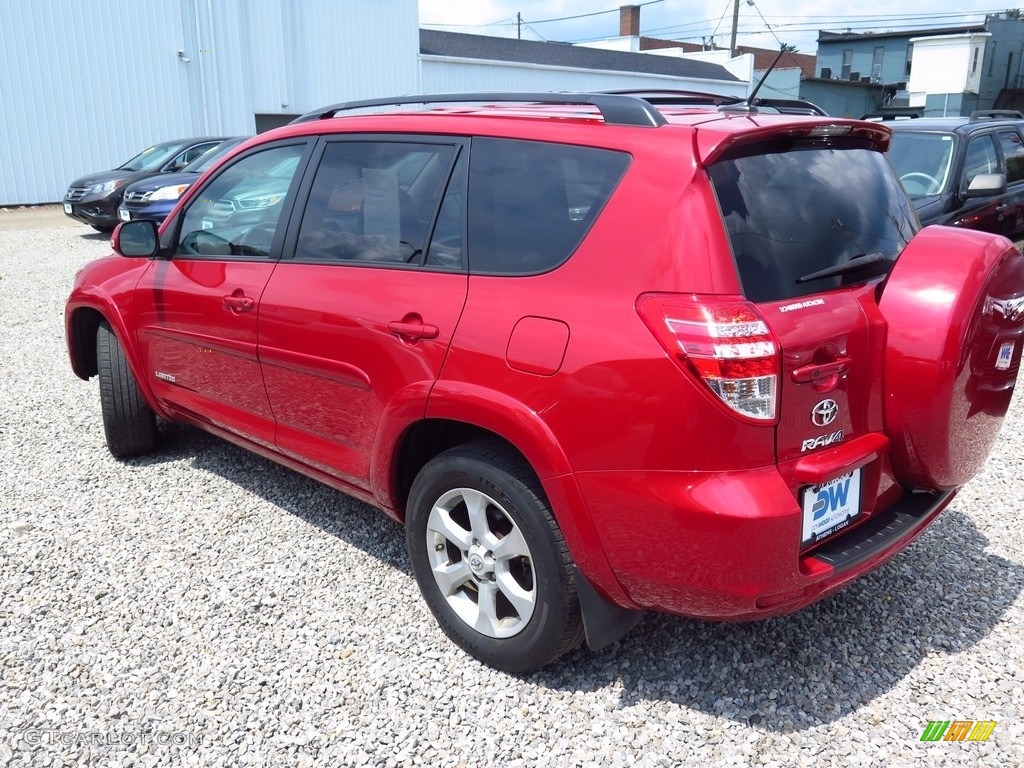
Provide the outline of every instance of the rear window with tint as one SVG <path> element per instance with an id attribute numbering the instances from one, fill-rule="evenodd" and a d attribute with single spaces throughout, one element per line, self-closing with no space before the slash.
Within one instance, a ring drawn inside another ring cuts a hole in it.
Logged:
<path id="1" fill-rule="evenodd" d="M 630 159 L 625 153 L 592 148 L 528 141 L 479 138 L 473 140 L 469 178 L 469 268 L 475 274 L 534 274 L 550 270 L 565 261 L 577 247 L 603 207 L 628 166 Z"/>
<path id="2" fill-rule="evenodd" d="M 912 207 L 883 154 L 875 150 L 846 146 L 779 142 L 748 147 L 714 164 L 708 169 L 731 243 L 745 296 L 755 302 L 782 300 L 821 292 L 885 272 L 887 264 L 846 274 L 799 283 L 797 279 L 869 254 L 880 254 L 893 261 L 919 227 Z"/>

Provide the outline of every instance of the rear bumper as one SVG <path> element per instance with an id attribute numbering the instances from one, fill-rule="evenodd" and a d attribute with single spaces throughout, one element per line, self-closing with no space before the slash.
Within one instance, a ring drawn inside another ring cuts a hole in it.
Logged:
<path id="1" fill-rule="evenodd" d="M 582 473 L 578 477 L 612 571 L 629 598 L 643 608 L 707 619 L 743 621 L 794 612 L 832 593 L 858 577 L 882 565 L 917 537 L 954 498 L 956 491 L 905 494 L 887 508 L 875 512 L 863 522 L 801 554 L 801 511 L 789 487 L 774 467 L 734 473 Z"/>

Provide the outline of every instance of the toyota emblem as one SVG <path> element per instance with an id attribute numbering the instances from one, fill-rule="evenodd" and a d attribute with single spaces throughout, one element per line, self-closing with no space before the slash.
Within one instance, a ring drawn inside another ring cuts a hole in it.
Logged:
<path id="1" fill-rule="evenodd" d="M 839 407 L 835 400 L 827 399 L 818 403 L 812 408 L 811 415 L 811 421 L 815 426 L 822 427 L 829 425 L 835 420 L 839 412 Z"/>

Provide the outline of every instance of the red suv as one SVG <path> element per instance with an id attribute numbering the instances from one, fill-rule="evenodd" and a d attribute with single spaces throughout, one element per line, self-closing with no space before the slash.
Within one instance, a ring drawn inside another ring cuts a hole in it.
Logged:
<path id="1" fill-rule="evenodd" d="M 920 225 L 886 158 L 890 129 L 865 121 L 773 114 L 681 96 L 678 105 L 624 94 L 448 94 L 336 105 L 244 143 L 195 182 L 160 229 L 147 220 L 121 224 L 112 241 L 116 254 L 82 269 L 66 306 L 66 333 L 73 370 L 83 380 L 98 374 L 107 445 L 118 458 L 152 451 L 158 440 L 155 416 L 196 425 L 364 500 L 405 524 L 412 571 L 441 628 L 466 651 L 501 670 L 526 671 L 548 663 L 583 640 L 597 648 L 626 633 L 645 609 L 713 619 L 750 619 L 797 611 L 889 559 L 925 529 L 986 460 L 1016 385 L 1024 323 L 1024 260 L 1006 239 L 985 233 Z M 430 103 L 447 105 L 354 115 L 357 107 Z"/>

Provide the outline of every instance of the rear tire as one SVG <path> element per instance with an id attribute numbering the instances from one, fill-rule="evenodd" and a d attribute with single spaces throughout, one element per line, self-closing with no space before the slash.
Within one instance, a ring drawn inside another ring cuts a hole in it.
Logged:
<path id="1" fill-rule="evenodd" d="M 412 485 L 407 509 L 406 538 L 413 571 L 426 602 L 445 634 L 465 651 L 493 668 L 513 673 L 525 673 L 546 665 L 581 643 L 583 626 L 569 552 L 539 483 L 523 460 L 492 443 L 470 443 L 441 453 L 425 465 Z"/>
<path id="2" fill-rule="evenodd" d="M 154 451 L 156 444 L 156 425 L 154 413 L 142 396 L 119 341 L 108 324 L 103 321 L 97 330 L 97 357 L 100 389 L 101 409 L 107 446 L 113 456 L 121 458 L 145 454 Z"/>

